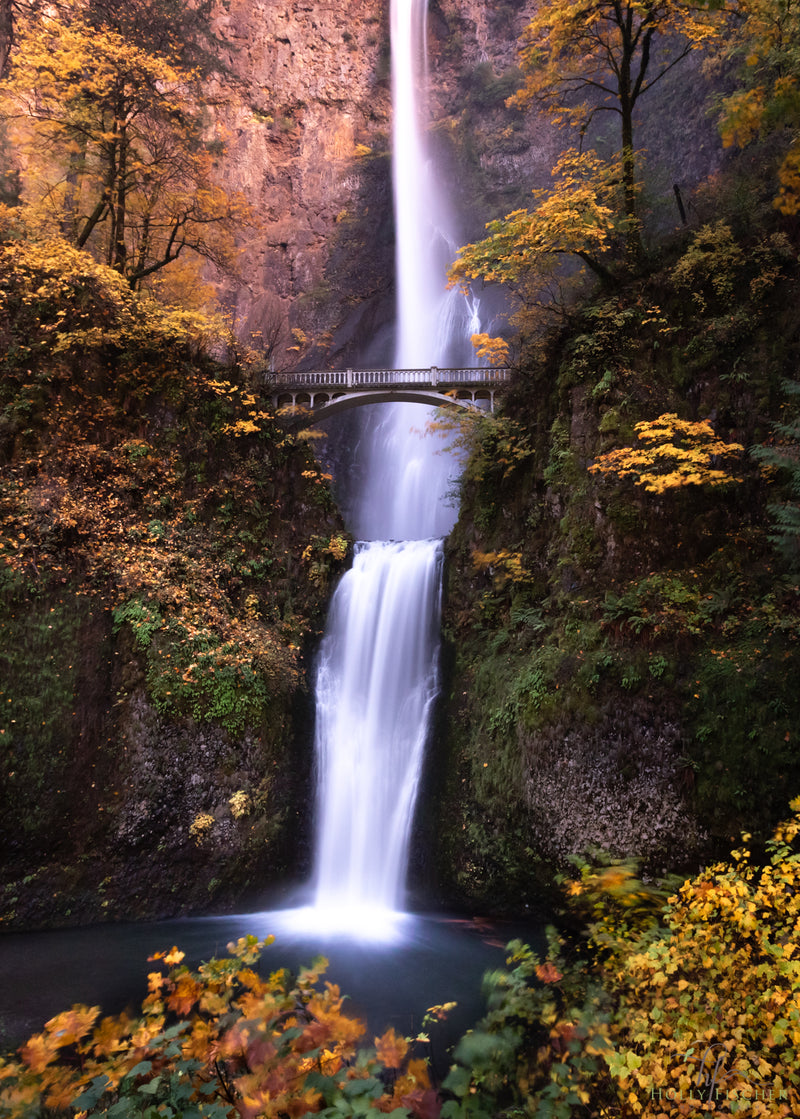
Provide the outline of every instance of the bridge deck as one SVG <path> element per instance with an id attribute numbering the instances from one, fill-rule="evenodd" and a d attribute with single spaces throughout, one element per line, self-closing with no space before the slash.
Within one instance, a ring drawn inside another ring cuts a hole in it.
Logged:
<path id="1" fill-rule="evenodd" d="M 479 367 L 446 368 L 430 367 L 429 368 L 348 370 L 337 371 L 321 370 L 302 372 L 284 372 L 270 374 L 270 380 L 273 391 L 296 391 L 309 388 L 333 388 L 347 391 L 399 387 L 427 387 L 441 390 L 448 387 L 469 386 L 483 384 L 495 387 L 508 379 L 510 372 L 507 368 L 491 367 Z"/>

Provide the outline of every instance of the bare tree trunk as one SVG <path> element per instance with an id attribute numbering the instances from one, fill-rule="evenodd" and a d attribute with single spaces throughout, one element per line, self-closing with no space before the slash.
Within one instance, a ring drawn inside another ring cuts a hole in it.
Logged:
<path id="1" fill-rule="evenodd" d="M 127 261 L 126 228 L 128 138 L 123 126 L 120 135 L 118 153 L 116 199 L 113 244 L 111 248 L 111 257 L 110 262 L 113 268 L 124 275 Z"/>
<path id="2" fill-rule="evenodd" d="M 642 258 L 642 245 L 637 210 L 635 172 L 635 160 L 633 136 L 633 114 L 635 99 L 633 92 L 631 67 L 633 50 L 632 43 L 626 43 L 623 49 L 618 84 L 621 125 L 621 157 L 622 161 L 623 201 L 626 221 L 625 240 L 627 264 L 634 268 Z M 629 12 L 629 26 L 625 29 L 629 39 L 631 32 L 631 17 Z"/>
<path id="3" fill-rule="evenodd" d="M 9 59 L 14 40 L 13 0 L 0 0 L 0 80 L 5 78 L 8 74 L 9 68 Z"/>
<path id="4" fill-rule="evenodd" d="M 151 217 L 148 211 L 144 216 L 142 223 L 141 236 L 137 258 L 134 267 L 134 276 L 139 276 L 145 269 L 150 246 L 150 229 Z"/>

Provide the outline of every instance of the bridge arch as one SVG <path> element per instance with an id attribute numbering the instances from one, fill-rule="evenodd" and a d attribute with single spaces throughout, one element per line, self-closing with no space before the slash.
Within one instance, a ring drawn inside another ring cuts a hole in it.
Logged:
<path id="1" fill-rule="evenodd" d="M 419 403 L 427 406 L 460 409 L 489 408 L 490 402 L 484 396 L 477 401 L 430 391 L 410 390 L 383 391 L 375 390 L 341 395 L 324 401 L 315 401 L 312 408 L 307 412 L 298 414 L 290 413 L 290 420 L 294 428 L 301 429 L 315 425 L 337 414 L 370 404 L 400 402 Z M 308 400 L 293 402 L 302 407 L 309 407 Z M 291 407 L 292 402 L 287 401 L 282 407 Z"/>

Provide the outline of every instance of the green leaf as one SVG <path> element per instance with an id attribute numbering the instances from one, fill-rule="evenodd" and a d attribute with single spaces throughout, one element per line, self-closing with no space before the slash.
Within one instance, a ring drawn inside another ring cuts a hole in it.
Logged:
<path id="1" fill-rule="evenodd" d="M 112 1119 L 125 1119 L 125 1117 L 139 1111 L 139 1107 L 130 1096 L 123 1096 L 108 1108 L 107 1115 Z"/>
<path id="2" fill-rule="evenodd" d="M 111 1080 L 105 1074 L 101 1074 L 94 1078 L 88 1088 L 78 1097 L 72 1101 L 72 1106 L 77 1110 L 82 1110 L 87 1111 L 93 1108 L 105 1091 Z"/>
<path id="3" fill-rule="evenodd" d="M 462 1066 L 453 1066 L 444 1081 L 442 1087 L 447 1091 L 452 1093 L 457 1096 L 463 1096 L 468 1093 L 472 1078 L 470 1070 Z"/>
<path id="4" fill-rule="evenodd" d="M 152 1066 L 152 1062 L 148 1060 L 140 1062 L 129 1071 L 125 1079 L 144 1075 L 151 1071 Z"/>
<path id="5" fill-rule="evenodd" d="M 364 1096 L 373 1099 L 381 1095 L 383 1091 L 383 1086 L 381 1082 L 372 1076 L 364 1079 L 357 1079 L 345 1082 L 342 1087 L 342 1092 L 345 1097 L 349 1099 Z"/>

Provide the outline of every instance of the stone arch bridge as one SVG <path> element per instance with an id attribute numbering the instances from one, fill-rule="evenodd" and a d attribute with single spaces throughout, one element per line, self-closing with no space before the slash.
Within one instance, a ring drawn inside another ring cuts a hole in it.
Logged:
<path id="1" fill-rule="evenodd" d="M 293 426 L 302 427 L 318 423 L 339 412 L 372 403 L 400 401 L 426 404 L 432 406 L 475 407 L 493 411 L 496 391 L 509 379 L 510 371 L 506 368 L 445 368 L 432 367 L 415 369 L 388 369 L 292 372 L 272 373 L 269 380 L 273 406 L 292 418 Z"/>

